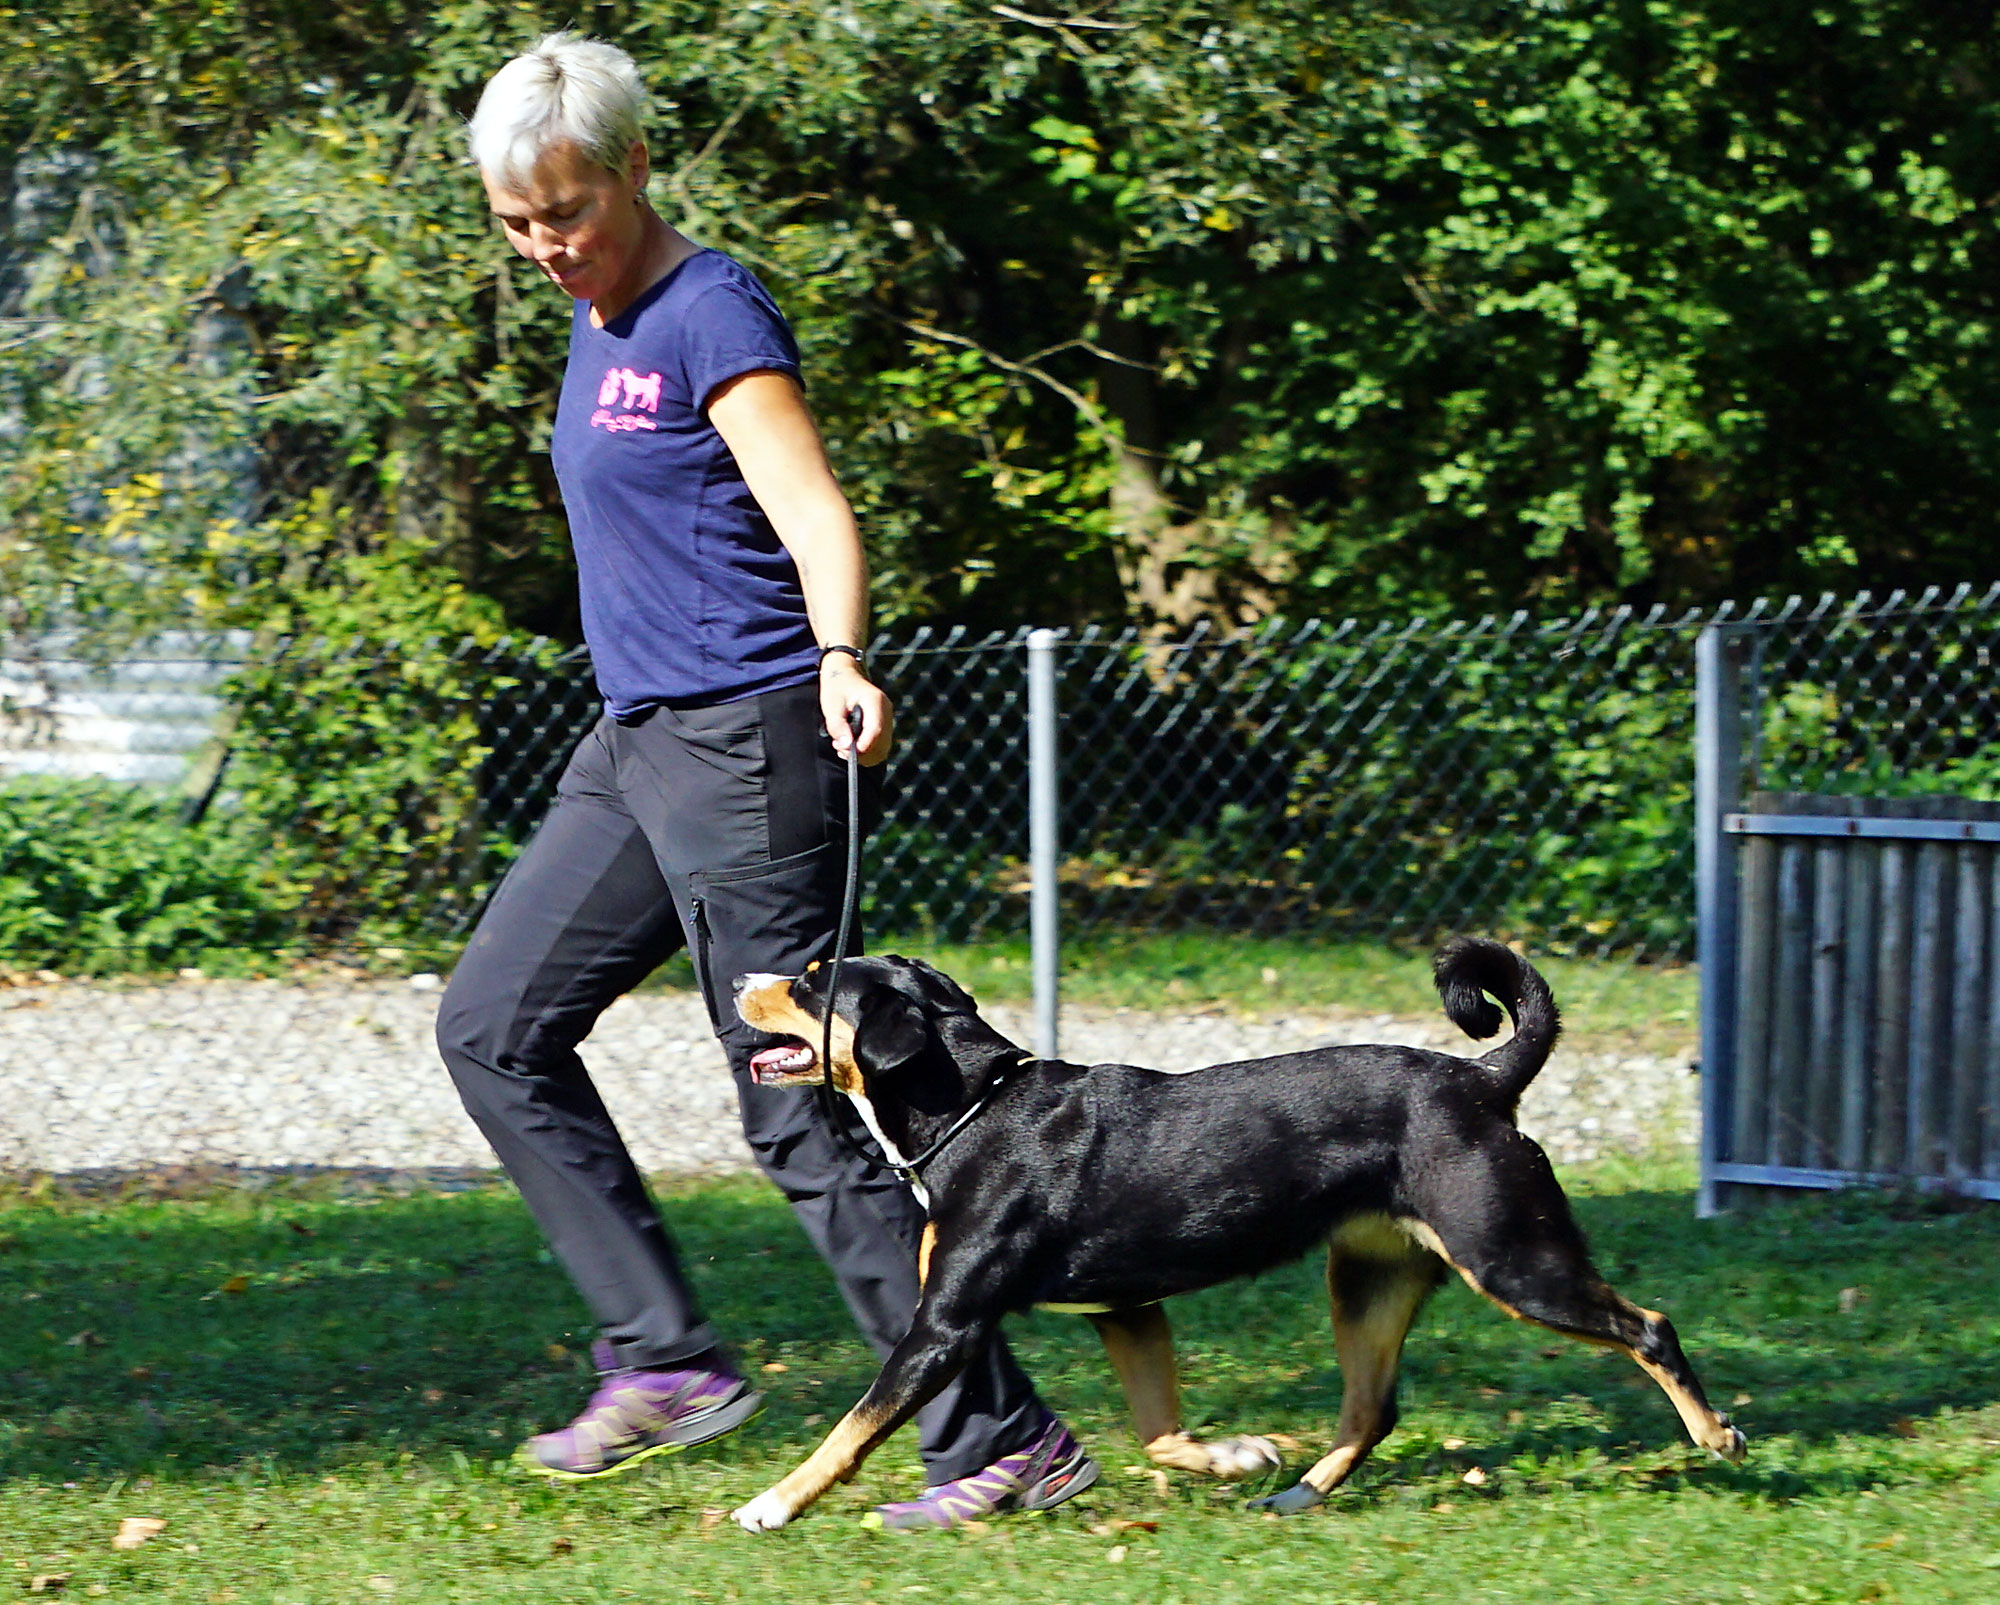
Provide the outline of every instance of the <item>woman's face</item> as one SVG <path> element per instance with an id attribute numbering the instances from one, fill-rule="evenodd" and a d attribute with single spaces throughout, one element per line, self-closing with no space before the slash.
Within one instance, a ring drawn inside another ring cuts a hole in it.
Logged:
<path id="1" fill-rule="evenodd" d="M 648 174 L 644 144 L 634 143 L 626 175 L 617 175 L 589 158 L 572 142 L 554 146 L 538 161 L 524 185 L 517 189 L 482 171 L 490 206 L 512 247 L 570 296 L 594 302 L 614 299 L 640 269 L 644 242 L 644 209 L 639 203 Z"/>

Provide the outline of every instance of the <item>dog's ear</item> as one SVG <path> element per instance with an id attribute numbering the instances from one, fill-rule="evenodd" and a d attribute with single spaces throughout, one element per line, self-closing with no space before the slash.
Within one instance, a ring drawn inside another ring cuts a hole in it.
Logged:
<path id="1" fill-rule="evenodd" d="M 924 1013 L 916 1004 L 890 987 L 876 988 L 863 1000 L 860 1019 L 854 1034 L 854 1054 L 867 1072 L 888 1073 L 920 1054 L 930 1043 L 930 1028 Z"/>
<path id="2" fill-rule="evenodd" d="M 976 1000 L 950 976 L 922 960 L 909 960 L 911 967 L 924 983 L 927 991 L 953 1008 L 968 1011 L 976 1010 Z"/>

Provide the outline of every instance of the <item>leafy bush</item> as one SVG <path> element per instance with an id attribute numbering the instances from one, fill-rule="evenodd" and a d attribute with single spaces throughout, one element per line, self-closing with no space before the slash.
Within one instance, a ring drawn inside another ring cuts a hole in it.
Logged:
<path id="1" fill-rule="evenodd" d="M 238 712 L 233 734 L 239 755 L 227 776 L 243 817 L 286 845 L 285 892 L 299 919 L 301 939 L 318 948 L 429 947 L 461 934 L 519 845 L 486 818 L 481 781 L 491 751 L 481 717 L 492 700 L 518 685 L 521 671 L 546 674 L 554 651 L 544 643 L 503 639 L 494 608 L 406 548 L 348 559 L 326 577 L 331 582 L 295 596 L 282 621 L 288 627 L 230 681 L 226 693 Z"/>
<path id="2" fill-rule="evenodd" d="M 159 791 L 110 781 L 36 777 L 0 783 L 0 967 L 86 973 L 165 970 L 208 962 L 221 953 L 272 954 L 286 947 L 294 928 L 281 873 L 284 855 L 254 823 L 234 813 L 211 818 L 193 829 L 182 823 L 180 799 Z"/>

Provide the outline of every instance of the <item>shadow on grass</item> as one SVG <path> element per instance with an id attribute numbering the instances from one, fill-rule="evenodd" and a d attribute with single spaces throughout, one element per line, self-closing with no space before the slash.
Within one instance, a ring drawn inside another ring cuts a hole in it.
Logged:
<path id="1" fill-rule="evenodd" d="M 343 1195 L 325 1182 L 167 1196 L 0 1199 L 0 1478 L 52 1481 L 194 1474 L 212 1468 L 332 1469 L 404 1455 L 491 1460 L 572 1414 L 588 1389 L 585 1314 L 508 1189 Z M 1672 1407 L 1628 1361 L 1514 1322 L 1455 1284 L 1429 1305 L 1405 1350 L 1402 1427 L 1357 1481 L 1356 1497 L 1371 1499 L 1478 1464 L 1553 1482 L 1626 1475 L 1639 1487 L 1677 1487 L 1684 1476 L 1783 1498 L 1880 1480 L 1896 1437 L 1947 1408 L 1982 1408 L 2000 1398 L 2000 1209 L 1956 1211 L 1880 1197 L 1823 1197 L 1711 1222 L 1694 1221 L 1689 1193 L 1657 1189 L 1580 1195 L 1577 1204 L 1609 1280 L 1639 1302 L 1668 1312 L 1717 1406 L 1732 1410 L 1753 1440 L 1750 1464 L 1693 1471 Z M 772 1400 L 759 1442 L 804 1447 L 862 1392 L 874 1369 L 827 1277 L 771 1191 L 748 1178 L 671 1189 L 665 1207 L 701 1296 Z M 1319 1266 L 1309 1263 L 1175 1303 L 1191 1425 L 1289 1433 L 1317 1451 L 1331 1436 L 1340 1396 Z M 1050 1399 L 1117 1460 L 1137 1457 L 1111 1375 L 1086 1322 L 1039 1314 L 1011 1324 L 1015 1344 Z M 1800 1475 L 1758 1441 L 1850 1446 L 1831 1468 Z"/>

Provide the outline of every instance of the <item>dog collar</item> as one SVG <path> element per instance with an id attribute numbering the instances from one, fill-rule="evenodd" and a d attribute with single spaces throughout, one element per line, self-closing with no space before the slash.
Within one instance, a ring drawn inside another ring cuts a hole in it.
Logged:
<path id="1" fill-rule="evenodd" d="M 890 1162 L 889 1169 L 913 1187 L 919 1180 L 921 1171 L 977 1118 L 1004 1087 L 1028 1065 L 1037 1062 L 1031 1055 L 1024 1055 L 998 1074 L 988 1086 L 936 1141 L 915 1158 L 902 1163 Z"/>

